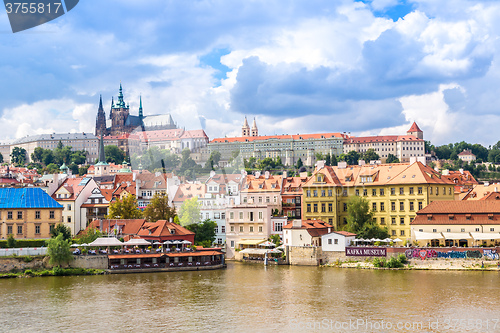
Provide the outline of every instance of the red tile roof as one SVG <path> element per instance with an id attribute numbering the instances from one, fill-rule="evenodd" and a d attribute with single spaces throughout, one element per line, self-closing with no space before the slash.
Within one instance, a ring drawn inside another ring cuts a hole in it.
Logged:
<path id="1" fill-rule="evenodd" d="M 281 135 L 267 136 L 245 137 L 219 138 L 214 139 L 209 143 L 240 142 L 244 142 L 259 141 L 271 139 L 284 140 L 304 140 L 311 139 L 334 138 L 343 138 L 342 133 L 319 133 L 317 134 L 313 134 L 291 135 Z"/>
<path id="2" fill-rule="evenodd" d="M 392 142 L 409 141 L 422 142 L 425 140 L 419 139 L 412 135 L 387 135 L 385 136 L 380 136 L 358 137 L 349 137 L 344 140 L 344 144 L 355 144 L 362 143 L 383 142 Z"/>
<path id="3" fill-rule="evenodd" d="M 422 131 L 418 126 L 416 123 L 417 122 L 413 122 L 412 126 L 411 127 L 408 131 L 409 132 L 422 132 Z"/>
<path id="4" fill-rule="evenodd" d="M 478 200 L 472 201 L 468 200 L 466 201 L 434 201 L 432 202 L 424 208 L 420 210 L 417 214 L 464 214 L 479 213 L 483 214 L 494 213 L 500 213 L 500 201 L 490 200 Z"/>
<path id="5" fill-rule="evenodd" d="M 335 231 L 335 233 L 348 237 L 351 236 L 356 236 L 357 234 L 345 231 Z"/>

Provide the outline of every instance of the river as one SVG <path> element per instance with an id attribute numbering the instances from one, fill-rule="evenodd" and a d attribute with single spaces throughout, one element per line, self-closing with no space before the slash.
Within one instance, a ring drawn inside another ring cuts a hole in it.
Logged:
<path id="1" fill-rule="evenodd" d="M 500 274 L 495 272 L 433 271 L 396 271 L 287 266 L 268 266 L 229 262 L 226 270 L 71 277 L 52 277 L 5 279 L 0 280 L 0 331 L 33 332 L 127 332 L 131 331 L 176 332 L 253 332 L 302 331 L 409 332 L 417 331 L 428 332 L 500 332 L 499 290 Z"/>

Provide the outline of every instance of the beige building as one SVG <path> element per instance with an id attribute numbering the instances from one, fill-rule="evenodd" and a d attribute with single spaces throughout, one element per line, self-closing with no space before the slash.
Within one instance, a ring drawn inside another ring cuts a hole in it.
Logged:
<path id="1" fill-rule="evenodd" d="M 244 247 L 244 245 L 249 245 L 254 244 L 259 241 L 265 241 L 272 233 L 272 225 L 271 221 L 272 209 L 270 205 L 262 204 L 242 204 L 231 207 L 226 210 L 226 256 L 229 258 L 233 258 L 236 250 Z"/>
<path id="2" fill-rule="evenodd" d="M 407 132 L 407 135 L 391 135 L 381 136 L 359 137 L 349 137 L 344 140 L 343 147 L 344 154 L 354 151 L 362 154 L 372 148 L 379 156 L 381 161 L 385 162 L 389 154 L 396 156 L 400 162 L 409 162 L 411 158 L 425 158 L 425 142 L 423 139 L 423 133 L 415 122 Z"/>
<path id="3" fill-rule="evenodd" d="M 463 161 L 465 162 L 469 162 L 469 163 L 476 160 L 476 156 L 471 152 L 473 151 L 466 149 L 468 150 L 463 150 L 462 152 L 458 154 L 458 158 Z"/>
<path id="4" fill-rule="evenodd" d="M 56 224 L 61 223 L 63 207 L 54 200 L 40 188 L 0 188 L 0 239 L 5 239 L 11 234 L 17 239 L 33 239 L 40 238 L 45 239 L 50 238 L 50 231 Z"/>

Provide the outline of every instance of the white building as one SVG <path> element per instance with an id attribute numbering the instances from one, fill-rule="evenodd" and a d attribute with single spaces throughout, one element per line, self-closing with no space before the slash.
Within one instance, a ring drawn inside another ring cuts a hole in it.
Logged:
<path id="1" fill-rule="evenodd" d="M 344 252 L 346 247 L 352 245 L 355 238 L 356 234 L 343 231 L 337 231 L 326 234 L 322 235 L 322 251 L 337 251 Z"/>
<path id="2" fill-rule="evenodd" d="M 321 236 L 328 233 L 332 232 L 333 226 L 324 222 L 320 220 L 293 220 L 292 222 L 283 227 L 283 238 L 285 246 L 322 246 Z"/>

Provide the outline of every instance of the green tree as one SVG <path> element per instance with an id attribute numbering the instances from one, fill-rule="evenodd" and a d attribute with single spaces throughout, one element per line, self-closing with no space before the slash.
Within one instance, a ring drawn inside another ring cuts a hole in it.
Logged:
<path id="1" fill-rule="evenodd" d="M 71 161 L 71 163 L 78 165 L 81 165 L 86 163 L 86 160 L 87 152 L 83 150 L 79 151 L 76 151 L 71 153 L 70 157 Z"/>
<path id="2" fill-rule="evenodd" d="M 78 238 L 75 238 L 76 243 L 81 244 L 88 244 L 92 242 L 98 238 L 103 236 L 102 232 L 100 230 L 93 228 L 89 228 L 80 234 Z"/>
<path id="3" fill-rule="evenodd" d="M 179 213 L 179 220 L 181 226 L 185 226 L 200 222 L 200 209 L 198 199 L 197 197 L 193 197 L 193 198 L 185 200 L 181 206 Z"/>
<path id="4" fill-rule="evenodd" d="M 73 175 L 75 175 L 79 173 L 79 169 L 78 165 L 77 165 L 73 163 L 71 163 L 68 167 L 71 171 Z"/>
<path id="5" fill-rule="evenodd" d="M 326 154 L 325 158 L 325 162 L 326 166 L 331 166 L 332 158 L 332 157 L 329 153 L 327 154 Z"/>
<path id="6" fill-rule="evenodd" d="M 348 165 L 357 165 L 360 158 L 360 154 L 358 152 L 354 151 L 349 151 L 345 156 L 345 161 L 346 161 Z"/>
<path id="7" fill-rule="evenodd" d="M 59 173 L 60 169 L 59 170 L 59 166 L 54 163 L 50 163 L 50 164 L 46 166 L 47 167 L 43 169 L 43 172 L 47 174 L 52 174 Z"/>
<path id="8" fill-rule="evenodd" d="M 4 161 L 3 155 L 0 153 L 0 163 L 3 163 Z"/>
<path id="9" fill-rule="evenodd" d="M 11 154 L 10 153 L 12 163 L 22 166 L 25 164 L 26 160 L 26 151 L 24 148 L 18 147 L 14 147 Z"/>
<path id="10" fill-rule="evenodd" d="M 382 229 L 373 221 L 373 212 L 370 211 L 368 199 L 367 201 L 364 197 L 354 196 L 349 199 L 347 206 L 348 215 L 347 220 L 346 231 L 352 232 L 357 234 L 359 238 L 377 238 L 384 239 L 390 237 L 386 228 Z"/>
<path id="11" fill-rule="evenodd" d="M 187 229 L 195 233 L 195 245 L 200 245 L 204 247 L 208 247 L 212 246 L 216 236 L 215 229 L 217 226 L 217 222 L 207 219 L 199 223 L 194 223 L 186 226 Z"/>
<path id="12" fill-rule="evenodd" d="M 276 246 L 279 246 L 281 243 L 281 239 L 279 235 L 277 234 L 273 234 L 269 236 L 269 241 L 273 242 Z"/>
<path id="13" fill-rule="evenodd" d="M 51 238 L 55 238 L 60 234 L 64 235 L 63 236 L 63 239 L 68 240 L 72 239 L 71 238 L 71 229 L 68 227 L 62 224 L 59 224 L 53 228 L 50 232 Z"/>
<path id="14" fill-rule="evenodd" d="M 43 157 L 44 149 L 40 147 L 36 147 L 31 155 L 31 158 L 33 162 L 36 162 L 43 163 Z"/>
<path id="15" fill-rule="evenodd" d="M 386 163 L 398 163 L 400 162 L 398 158 L 394 155 L 389 153 L 386 160 Z"/>
<path id="16" fill-rule="evenodd" d="M 338 161 L 336 156 L 333 153 L 331 156 L 331 160 L 330 165 L 332 166 L 336 166 L 338 165 Z"/>
<path id="17" fill-rule="evenodd" d="M 302 162 L 301 158 L 299 158 L 296 163 L 296 168 L 299 169 L 303 166 L 303 162 Z"/>
<path id="18" fill-rule="evenodd" d="M 362 155 L 362 159 L 368 164 L 373 160 L 379 160 L 380 158 L 373 148 L 370 148 Z"/>
<path id="19" fill-rule="evenodd" d="M 45 149 L 42 153 L 42 158 L 41 163 L 42 161 L 43 165 L 47 166 L 51 164 L 55 161 L 54 156 L 52 151 L 48 149 Z"/>
<path id="20" fill-rule="evenodd" d="M 79 167 L 78 172 L 79 176 L 82 176 L 86 174 L 88 170 L 89 166 L 87 165 L 83 165 L 85 166 Z"/>
<path id="21" fill-rule="evenodd" d="M 71 245 L 70 240 L 65 240 L 63 234 L 59 234 L 56 238 L 51 238 L 48 242 L 47 252 L 49 256 L 49 263 L 53 265 L 57 265 L 59 268 L 63 264 L 67 263 L 73 259 L 71 251 Z"/>
<path id="22" fill-rule="evenodd" d="M 111 163 L 119 164 L 123 163 L 123 162 L 125 158 L 125 154 L 120 148 L 115 145 L 109 145 L 104 147 L 106 162 Z"/>
<path id="23" fill-rule="evenodd" d="M 136 197 L 130 194 L 120 200 L 119 199 L 114 202 L 110 203 L 109 208 L 109 213 L 107 218 L 112 219 L 136 219 L 142 217 L 142 213 L 138 208 Z"/>
<path id="24" fill-rule="evenodd" d="M 147 221 L 151 222 L 155 222 L 159 220 L 165 220 L 170 221 L 170 218 L 174 218 L 175 214 L 175 208 L 169 206 L 168 194 L 159 193 L 155 193 L 150 203 L 144 210 L 143 214 Z"/>
<path id="25" fill-rule="evenodd" d="M 10 248 L 16 248 L 17 242 L 18 241 L 14 238 L 13 234 L 9 234 L 7 238 L 7 247 Z"/>

